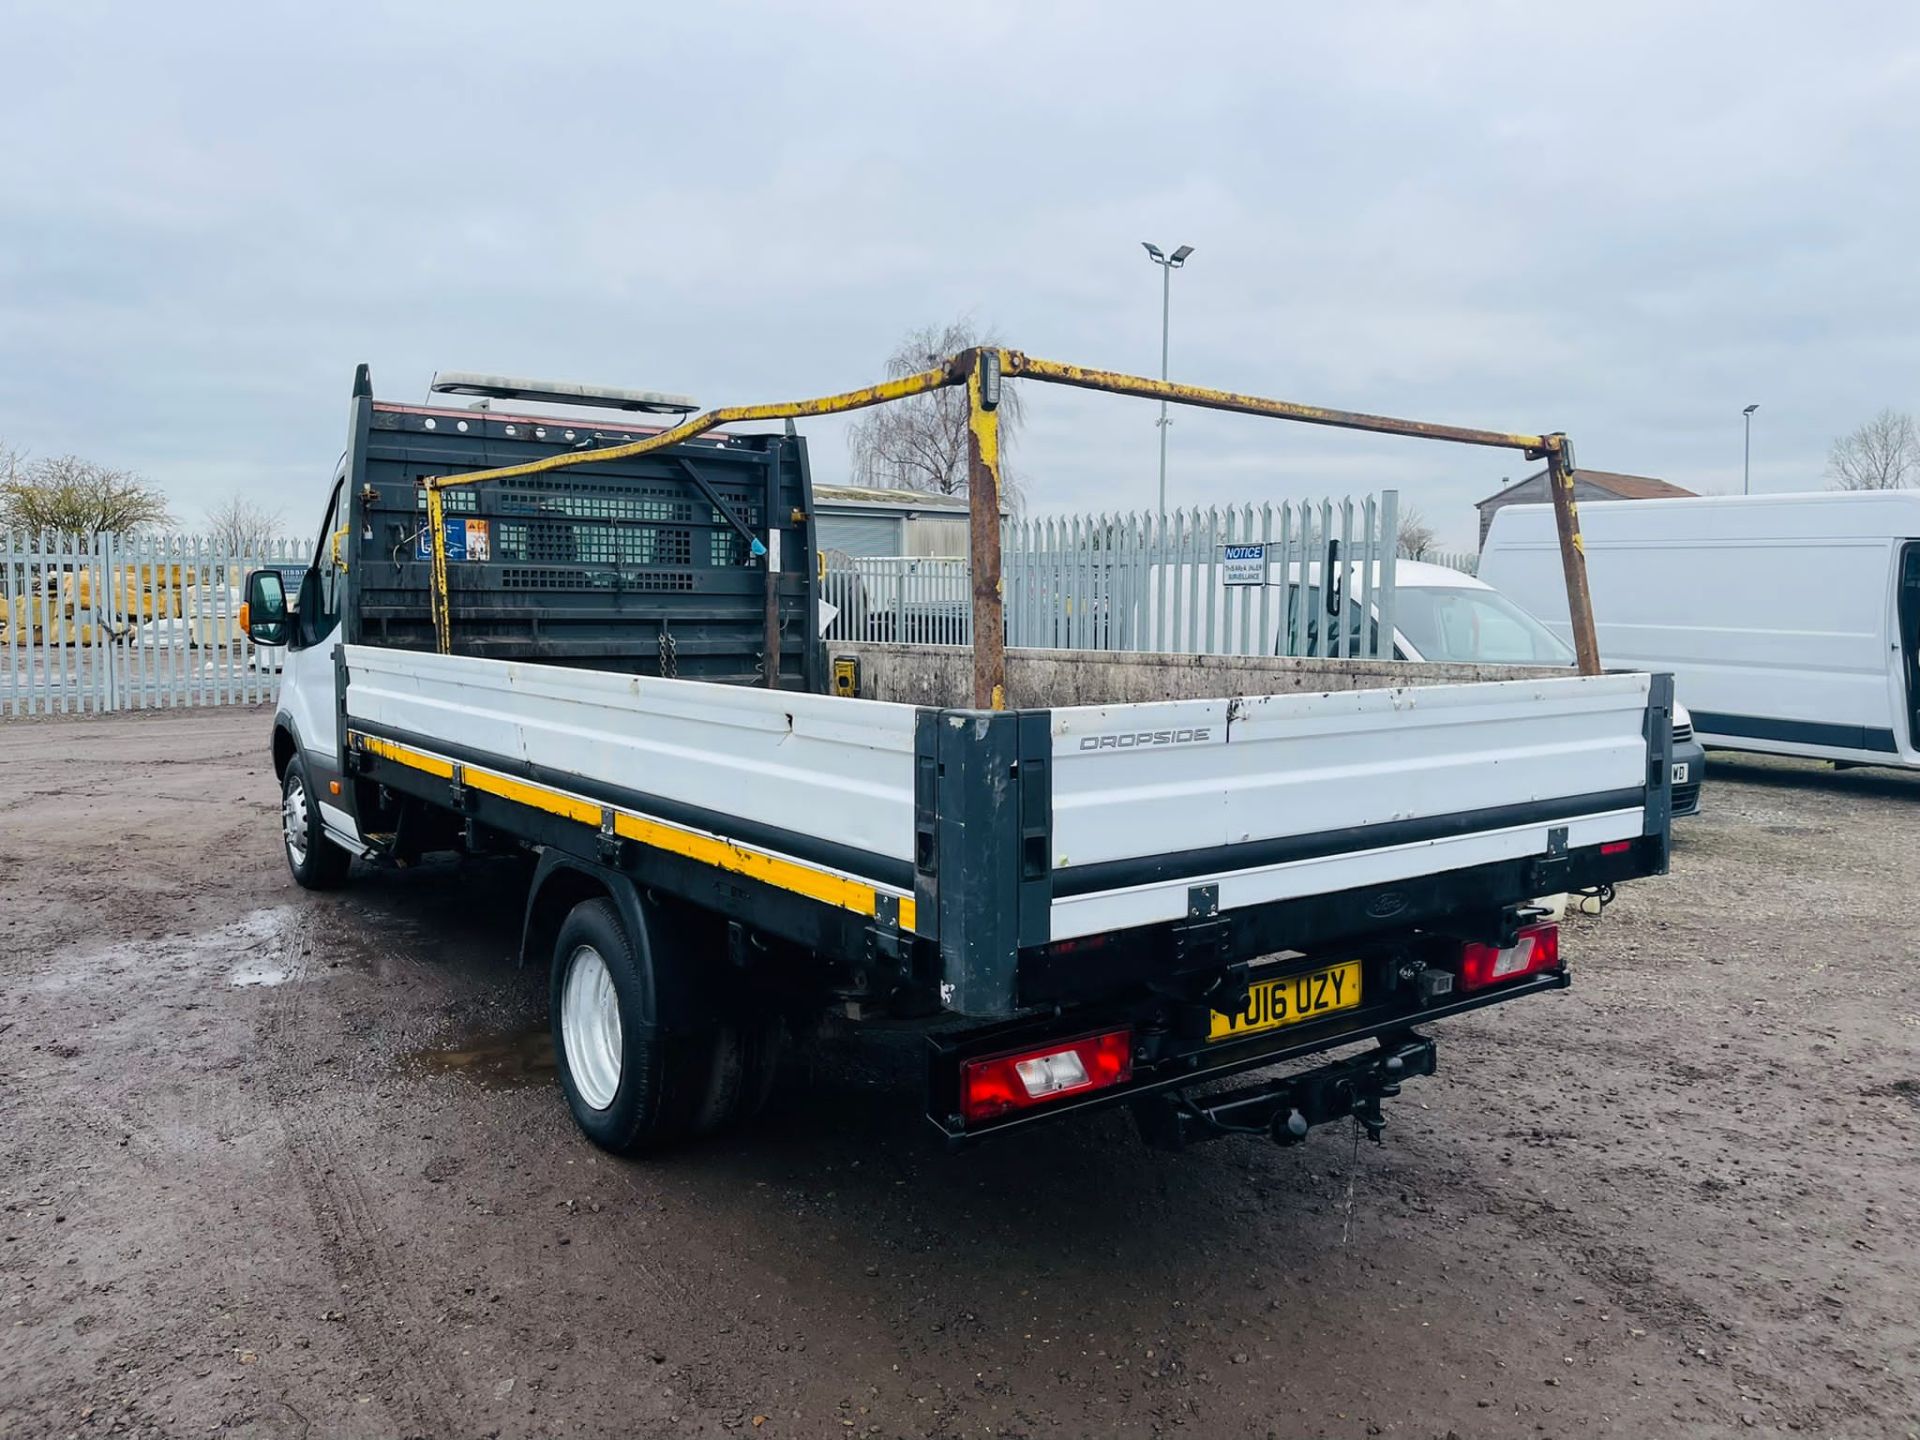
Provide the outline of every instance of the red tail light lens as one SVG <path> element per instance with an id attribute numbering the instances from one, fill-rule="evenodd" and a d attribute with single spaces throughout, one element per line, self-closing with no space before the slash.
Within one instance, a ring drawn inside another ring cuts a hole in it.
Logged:
<path id="1" fill-rule="evenodd" d="M 1560 962 L 1557 924 L 1545 924 L 1520 930 L 1514 946 L 1504 948 L 1478 943 L 1467 943 L 1462 947 L 1459 978 L 1461 991 L 1471 991 L 1538 972 L 1557 968 Z"/>
<path id="2" fill-rule="evenodd" d="M 1055 1041 L 1039 1047 L 965 1062 L 961 1068 L 960 1100 L 963 1119 L 972 1125 L 1013 1111 L 1124 1083 L 1132 1077 L 1132 1029 L 1126 1028 L 1065 1042 Z"/>

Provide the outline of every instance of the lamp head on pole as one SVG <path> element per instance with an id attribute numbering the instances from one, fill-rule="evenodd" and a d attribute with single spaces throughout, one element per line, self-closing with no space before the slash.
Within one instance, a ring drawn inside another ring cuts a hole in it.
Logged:
<path id="1" fill-rule="evenodd" d="M 1189 245 L 1180 245 L 1169 255 L 1165 253 L 1157 246 L 1149 242 L 1141 242 L 1154 263 L 1170 269 L 1182 267 L 1195 248 Z"/>
<path id="2" fill-rule="evenodd" d="M 1145 249 L 1156 264 L 1165 263 L 1165 257 L 1162 251 L 1155 245 L 1149 242 L 1142 242 Z"/>
<path id="3" fill-rule="evenodd" d="M 1742 414 L 1749 417 L 1759 408 L 1759 403 L 1755 402 L 1744 407 Z"/>

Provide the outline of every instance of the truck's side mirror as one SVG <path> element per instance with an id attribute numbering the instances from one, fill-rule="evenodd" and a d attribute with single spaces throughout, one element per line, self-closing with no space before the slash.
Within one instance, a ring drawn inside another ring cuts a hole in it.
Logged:
<path id="1" fill-rule="evenodd" d="M 242 628 L 254 645 L 281 646 L 287 643 L 289 628 L 289 615 L 284 580 L 278 570 L 264 569 L 251 572 L 247 577 L 244 604 L 241 619 Z"/>

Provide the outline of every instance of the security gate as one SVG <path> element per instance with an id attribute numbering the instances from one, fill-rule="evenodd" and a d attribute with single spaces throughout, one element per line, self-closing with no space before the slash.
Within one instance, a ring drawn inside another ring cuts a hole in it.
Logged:
<path id="1" fill-rule="evenodd" d="M 281 566 L 295 572 L 305 569 L 302 541 L 280 540 L 241 550 L 204 537 L 102 534 L 86 537 L 0 533 L 0 716 L 91 713 L 184 706 L 263 703 L 277 697 L 280 651 L 253 646 L 238 624 L 245 577 L 250 569 Z"/>

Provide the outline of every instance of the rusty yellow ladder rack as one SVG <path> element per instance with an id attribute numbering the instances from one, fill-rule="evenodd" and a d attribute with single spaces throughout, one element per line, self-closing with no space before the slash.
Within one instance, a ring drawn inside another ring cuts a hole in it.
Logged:
<path id="1" fill-rule="evenodd" d="M 1574 491 L 1573 451 L 1564 433 L 1528 434 L 1457 427 L 1332 409 L 1070 365 L 994 346 L 959 352 L 938 367 L 852 391 L 810 400 L 714 408 L 642 440 L 585 452 L 571 452 L 521 464 L 433 478 L 425 482 L 432 551 L 432 610 L 438 651 L 451 653 L 451 630 L 443 493 L 447 488 L 629 458 L 663 449 L 725 425 L 846 413 L 953 386 L 966 386 L 969 398 L 969 473 L 974 705 L 987 710 L 1005 708 L 1005 670 L 1000 541 L 1000 472 L 998 410 L 1002 381 L 1017 378 L 1315 425 L 1515 451 L 1547 463 L 1579 672 L 1598 675 L 1600 666 Z"/>

